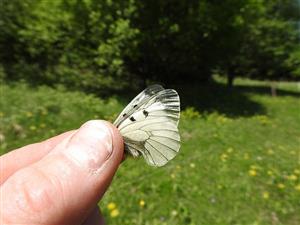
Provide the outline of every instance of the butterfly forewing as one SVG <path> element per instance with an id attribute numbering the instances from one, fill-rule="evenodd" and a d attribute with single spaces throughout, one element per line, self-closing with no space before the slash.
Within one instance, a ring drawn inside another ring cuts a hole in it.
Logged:
<path id="1" fill-rule="evenodd" d="M 117 126 L 124 138 L 125 146 L 126 151 L 134 156 L 142 155 L 148 164 L 155 166 L 162 166 L 175 157 L 179 150 L 180 146 L 180 138 L 178 130 L 178 125 L 180 114 L 180 102 L 179 97 L 176 91 L 171 89 L 164 89 L 159 85 L 152 85 L 146 89 L 130 102 L 117 119 L 114 124 Z"/>
<path id="2" fill-rule="evenodd" d="M 130 117 L 133 113 L 137 111 L 140 106 L 146 102 L 148 102 L 149 98 L 150 98 L 155 94 L 164 89 L 161 85 L 159 85 L 155 84 L 157 85 L 152 85 L 147 88 L 133 99 L 124 109 L 117 118 L 114 123 L 117 127 L 125 120 Z"/>

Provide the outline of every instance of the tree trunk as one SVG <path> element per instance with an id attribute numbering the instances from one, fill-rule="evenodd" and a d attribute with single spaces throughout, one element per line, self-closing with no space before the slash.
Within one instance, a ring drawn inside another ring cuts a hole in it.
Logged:
<path id="1" fill-rule="evenodd" d="M 227 76 L 227 87 L 231 89 L 233 86 L 234 78 L 234 74 L 232 70 L 229 70 Z"/>
<path id="2" fill-rule="evenodd" d="M 271 95 L 272 97 L 276 97 L 277 95 L 276 86 L 276 82 L 274 81 L 272 82 L 271 83 Z"/>

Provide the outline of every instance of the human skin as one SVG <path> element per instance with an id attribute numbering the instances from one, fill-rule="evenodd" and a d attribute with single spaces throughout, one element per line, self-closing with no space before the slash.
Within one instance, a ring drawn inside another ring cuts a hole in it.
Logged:
<path id="1" fill-rule="evenodd" d="M 12 151 L 0 157 L 0 198 L 0 224 L 42 224 L 46 225 L 63 224 L 103 224 L 104 220 L 97 205 L 101 199 L 110 184 L 115 173 L 119 165 L 123 158 L 123 140 L 118 130 L 111 124 L 107 122 L 98 120 L 93 120 L 85 123 L 77 130 L 70 131 L 36 144 L 32 144 Z"/>

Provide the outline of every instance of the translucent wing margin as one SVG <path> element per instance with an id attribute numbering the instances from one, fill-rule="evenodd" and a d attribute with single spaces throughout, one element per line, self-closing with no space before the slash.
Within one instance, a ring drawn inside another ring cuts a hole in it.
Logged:
<path id="1" fill-rule="evenodd" d="M 180 114 L 180 102 L 179 97 L 176 91 L 171 89 L 164 89 L 158 85 L 153 85 L 142 92 L 126 107 L 117 119 L 115 123 L 120 131 L 124 138 L 125 146 L 126 151 L 127 151 L 134 156 L 143 155 L 148 164 L 155 166 L 163 166 L 177 155 L 180 147 L 180 138 L 178 130 L 178 125 Z M 126 116 L 121 116 L 126 113 Z M 133 109 L 131 108 L 136 105 Z"/>
<path id="2" fill-rule="evenodd" d="M 162 90 L 164 90 L 164 88 L 160 85 L 155 84 L 148 87 L 133 99 L 124 109 L 120 114 L 116 120 L 115 119 L 114 125 L 117 127 L 125 120 L 130 117 L 133 113 L 139 109 L 141 105 L 148 101 L 148 99 L 152 97 L 154 95 Z"/>

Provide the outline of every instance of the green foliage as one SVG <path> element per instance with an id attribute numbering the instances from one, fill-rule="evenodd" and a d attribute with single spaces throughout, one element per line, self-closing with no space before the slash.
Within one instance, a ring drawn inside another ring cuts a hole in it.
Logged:
<path id="1" fill-rule="evenodd" d="M 193 107 L 187 107 L 186 109 L 181 112 L 181 117 L 183 120 L 188 119 L 196 119 L 200 118 L 200 113 Z"/>
<path id="2" fill-rule="evenodd" d="M 72 16 L 70 21 L 71 25 L 70 29 L 67 33 L 75 35 L 68 41 L 72 43 L 70 46 L 70 55 L 64 55 L 70 64 L 70 59 L 81 68 L 74 67 L 75 71 L 80 70 L 80 74 L 76 74 L 75 79 L 81 76 L 82 84 L 78 85 L 90 89 L 109 88 L 117 90 L 123 88 L 128 84 L 128 71 L 124 62 L 125 59 L 132 56 L 135 45 L 135 38 L 139 31 L 131 27 L 130 19 L 135 10 L 134 1 L 104 1 L 100 2 L 95 0 L 89 1 L 63 1 L 64 9 L 68 11 Z M 60 76 L 64 76 L 63 72 Z"/>
<path id="3" fill-rule="evenodd" d="M 232 55 L 232 58 L 225 59 L 221 68 L 225 69 L 225 73 L 230 77 L 239 76 L 246 76 L 254 78 L 274 80 L 295 79 L 299 79 L 299 67 L 300 63 L 299 50 L 300 46 L 299 41 L 299 32 L 297 23 L 300 21 L 300 14 L 296 13 L 300 6 L 296 5 L 296 1 L 277 0 L 267 1 L 267 5 L 264 1 L 250 1 L 247 8 L 248 14 L 247 19 L 251 19 L 244 28 L 242 38 L 236 53 Z"/>
<path id="4" fill-rule="evenodd" d="M 133 50 L 136 43 L 134 39 L 139 31 L 131 27 L 130 18 L 135 9 L 133 1 L 120 2 L 102 1 L 66 1 L 62 0 L 50 1 L 37 0 L 29 4 L 16 2 L 4 1 L 2 10 L 7 13 L 3 15 L 2 22 L 12 29 L 1 35 L 1 40 L 5 39 L 11 45 L 5 45 L 4 40 L 1 46 L 2 54 L 1 59 L 9 79 L 19 79 L 23 78 L 33 83 L 53 84 L 62 83 L 71 88 L 102 92 L 106 89 L 119 90 L 128 84 L 128 72 L 124 60 L 134 54 Z M 6 12 L 12 7 L 16 7 L 20 5 L 27 5 L 20 9 L 21 16 L 16 16 L 16 20 L 11 20 L 14 11 Z M 18 23 L 20 27 L 14 27 Z"/>
<path id="5" fill-rule="evenodd" d="M 246 116 L 228 117 L 227 113 L 212 112 L 201 113 L 195 108 L 188 108 L 182 112 L 180 127 L 182 146 L 179 155 L 166 166 L 159 169 L 147 166 L 143 159 L 137 160 L 128 157 L 120 166 L 115 178 L 100 205 L 103 213 L 109 224 L 259 224 L 297 224 L 299 220 L 300 177 L 299 156 L 299 137 L 300 133 L 299 100 L 300 91 L 296 83 L 278 83 L 278 91 L 288 94 L 273 97 L 261 94 L 261 88 L 268 88 L 268 83 L 249 80 L 237 79 L 237 85 L 248 87 L 245 96 L 265 108 L 265 113 Z M 67 91 L 61 87 L 57 89 L 47 87 L 31 88 L 24 84 L 4 85 L 2 87 L 2 96 L 0 104 L 1 130 L 0 134 L 2 154 L 9 150 L 38 141 L 71 129 L 76 129 L 87 120 L 95 118 L 102 119 L 114 119 L 124 106 L 115 97 L 105 100 L 77 92 Z M 228 102 L 232 111 L 243 110 L 231 91 L 225 89 L 221 92 L 213 92 L 218 98 L 222 97 L 224 102 Z M 194 101 L 201 101 L 201 96 L 194 92 Z M 206 95 L 211 94 L 212 90 L 206 89 Z M 185 91 L 192 91 L 188 87 Z"/>
<path id="6" fill-rule="evenodd" d="M 33 84 L 44 84 L 53 85 L 62 84 L 71 89 L 79 89 L 100 94 L 106 94 L 110 91 L 119 91 L 144 85 L 148 82 L 158 81 L 165 84 L 200 83 L 209 81 L 214 71 L 234 77 L 239 75 L 264 79 L 299 79 L 299 35 L 297 24 L 300 18 L 296 1 L 280 0 L 225 0 L 217 4 L 213 1 L 183 1 L 179 0 L 155 1 L 146 0 L 142 1 L 130 0 L 121 1 L 75 0 L 57 0 L 53 1 L 35 0 L 2 0 L 0 10 L 0 61 L 2 65 L 4 77 L 8 80 L 17 80 L 24 79 Z"/>
<path id="7" fill-rule="evenodd" d="M 293 78 L 300 78 L 300 44 L 299 46 L 291 51 L 289 56 L 285 61 L 285 67 L 290 73 Z"/>

